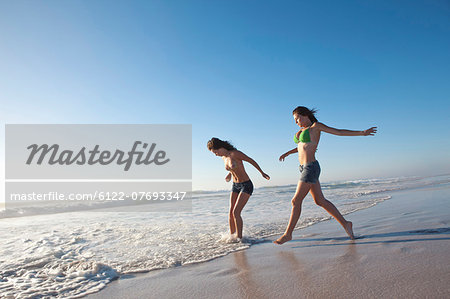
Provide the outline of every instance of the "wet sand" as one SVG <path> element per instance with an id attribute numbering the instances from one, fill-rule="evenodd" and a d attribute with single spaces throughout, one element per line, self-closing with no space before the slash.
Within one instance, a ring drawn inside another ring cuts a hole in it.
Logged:
<path id="1" fill-rule="evenodd" d="M 275 236 L 263 243 L 254 245 L 250 249 L 234 253 L 208 262 L 149 272 L 145 274 L 125 275 L 106 286 L 103 290 L 87 297 L 92 298 L 306 298 L 450 298 L 450 186 L 438 187 L 392 192 L 392 198 L 371 208 L 344 216 L 354 223 L 355 235 L 361 237 L 354 241 L 349 240 L 341 226 L 333 219 L 294 232 L 293 240 L 280 246 L 271 242 L 280 236 Z"/>

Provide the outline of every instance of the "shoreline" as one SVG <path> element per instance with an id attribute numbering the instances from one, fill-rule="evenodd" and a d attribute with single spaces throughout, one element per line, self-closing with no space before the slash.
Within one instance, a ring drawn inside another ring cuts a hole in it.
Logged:
<path id="1" fill-rule="evenodd" d="M 335 220 L 319 222 L 314 225 L 294 231 L 293 240 L 281 245 L 270 244 L 277 236 L 269 237 L 267 241 L 252 245 L 250 250 L 241 250 L 204 262 L 195 263 L 178 267 L 155 270 L 145 273 L 123 275 L 98 292 L 89 295 L 85 298 L 111 298 L 202 297 L 265 297 L 282 296 L 290 298 L 299 297 L 347 297 L 351 296 L 416 297 L 420 294 L 424 297 L 444 298 L 450 296 L 450 289 L 447 285 L 450 280 L 450 267 L 446 264 L 450 257 L 450 186 L 438 185 L 392 192 L 392 198 L 372 207 L 347 214 L 347 218 L 354 223 L 355 235 L 363 237 L 354 241 L 347 239 L 345 232 Z M 426 199 L 433 199 L 433 204 L 429 203 Z M 359 286 L 352 285 L 361 280 Z"/>

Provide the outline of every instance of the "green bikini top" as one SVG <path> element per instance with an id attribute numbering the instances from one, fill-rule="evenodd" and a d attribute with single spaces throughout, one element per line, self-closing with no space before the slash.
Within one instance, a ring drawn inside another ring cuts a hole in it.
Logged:
<path id="1" fill-rule="evenodd" d="M 294 142 L 297 143 L 301 142 L 302 143 L 307 143 L 311 142 L 309 130 L 309 128 L 303 130 L 302 131 L 299 136 L 299 138 L 298 139 L 295 133 L 294 137 Z"/>

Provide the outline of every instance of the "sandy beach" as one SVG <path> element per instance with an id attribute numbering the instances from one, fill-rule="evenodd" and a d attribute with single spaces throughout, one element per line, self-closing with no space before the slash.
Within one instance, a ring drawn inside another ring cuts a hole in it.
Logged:
<path id="1" fill-rule="evenodd" d="M 450 0 L 378 1 L 159 1 L 137 0 L 131 1 L 0 1 L 0 91 L 0 169 L 0 299 L 120 298 L 159 299 L 360 298 L 450 298 L 450 140 L 448 136 L 450 101 Z"/>
<path id="2" fill-rule="evenodd" d="M 271 298 L 279 297 L 292 298 L 360 298 L 365 297 L 376 298 L 450 298 L 450 286 L 450 188 L 446 186 L 392 192 L 392 198 L 374 207 L 350 214 L 346 217 L 354 223 L 355 235 L 361 237 L 354 241 L 349 240 L 340 226 L 335 220 L 325 221 L 304 229 L 296 230 L 292 241 L 280 246 L 272 244 L 276 236 L 247 250 L 240 251 L 208 262 L 154 271 L 145 274 L 125 275 L 108 285 L 98 293 L 92 294 L 88 298 Z"/>

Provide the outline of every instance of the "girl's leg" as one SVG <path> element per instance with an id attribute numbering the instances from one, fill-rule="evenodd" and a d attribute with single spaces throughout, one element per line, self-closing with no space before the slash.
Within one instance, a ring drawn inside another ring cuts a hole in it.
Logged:
<path id="1" fill-rule="evenodd" d="M 233 234 L 236 232 L 236 228 L 235 221 L 233 213 L 233 211 L 235 207 L 237 199 L 239 194 L 235 192 L 231 192 L 230 197 L 230 202 L 229 219 L 230 233 Z"/>
<path id="2" fill-rule="evenodd" d="M 241 215 L 241 213 L 250 196 L 248 193 L 242 192 L 241 192 L 238 197 L 237 201 L 233 210 L 233 214 L 235 221 L 236 225 L 237 235 L 238 238 L 242 238 L 243 225 L 243 221 Z"/>
<path id="3" fill-rule="evenodd" d="M 345 220 L 345 219 L 339 211 L 330 201 L 326 200 L 322 192 L 321 187 L 319 181 L 311 186 L 311 190 L 310 191 L 316 204 L 322 207 L 340 223 L 346 231 L 350 238 L 354 239 L 353 231 L 352 228 L 352 222 Z"/>
<path id="4" fill-rule="evenodd" d="M 300 181 L 298 183 L 296 192 L 292 200 L 292 209 L 290 218 L 289 223 L 285 232 L 281 237 L 273 242 L 280 245 L 292 239 L 292 233 L 297 223 L 301 213 L 301 208 L 302 202 L 305 197 L 311 188 L 311 184 Z"/>

